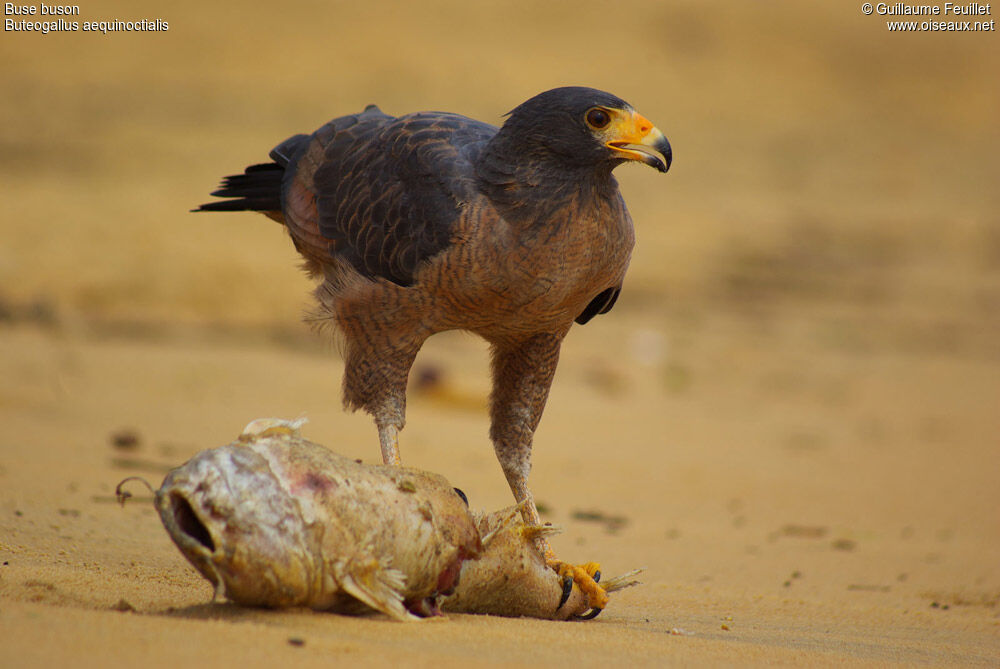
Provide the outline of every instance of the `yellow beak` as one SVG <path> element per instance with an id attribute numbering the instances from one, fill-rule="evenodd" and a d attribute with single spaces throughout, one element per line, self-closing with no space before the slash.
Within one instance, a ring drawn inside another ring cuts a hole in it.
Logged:
<path id="1" fill-rule="evenodd" d="M 606 145 L 613 150 L 621 154 L 624 159 L 640 161 L 663 172 L 667 172 L 672 162 L 672 149 L 666 137 L 648 119 L 633 111 L 629 113 L 618 115 L 613 122 Z M 631 147 L 642 146 L 651 148 L 662 156 L 662 160 L 651 153 Z"/>

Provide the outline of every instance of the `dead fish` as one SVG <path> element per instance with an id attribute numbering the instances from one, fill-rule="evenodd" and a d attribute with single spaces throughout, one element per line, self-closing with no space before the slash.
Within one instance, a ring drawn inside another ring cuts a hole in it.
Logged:
<path id="1" fill-rule="evenodd" d="M 493 513 L 473 512 L 482 539 L 483 549 L 478 559 L 463 564 L 460 583 L 453 595 L 445 599 L 441 607 L 446 612 L 487 614 L 511 617 L 529 617 L 564 620 L 593 618 L 600 610 L 588 611 L 588 597 L 570 580 L 565 583 L 547 563 L 542 552 L 538 548 L 534 538 L 557 534 L 561 529 L 553 525 L 529 526 L 524 524 L 518 506 L 510 507 Z M 634 577 L 643 570 L 635 570 L 601 583 L 608 594 L 638 584 Z"/>
<path id="2" fill-rule="evenodd" d="M 168 474 L 154 499 L 164 526 L 182 553 L 221 595 L 238 604 L 272 607 L 302 606 L 320 610 L 357 611 L 359 602 L 401 621 L 439 613 L 438 598 L 453 592 L 465 561 L 478 556 L 482 548 L 480 534 L 465 502 L 442 476 L 413 469 L 360 464 L 299 436 L 300 421 L 264 419 L 250 423 L 236 442 L 202 452 Z"/>
<path id="3" fill-rule="evenodd" d="M 494 513 L 470 512 L 464 495 L 439 475 L 402 467 L 362 464 L 300 437 L 301 420 L 260 419 L 249 424 L 235 443 L 201 452 L 168 475 L 154 497 L 163 525 L 180 551 L 215 588 L 215 595 L 243 605 L 274 607 L 300 606 L 349 613 L 373 608 L 401 621 L 450 612 L 561 619 L 586 618 L 587 596 L 549 567 L 533 539 L 560 531 L 552 526 L 525 526 L 517 505 Z M 634 584 L 633 572 L 603 584 L 608 594 Z"/>

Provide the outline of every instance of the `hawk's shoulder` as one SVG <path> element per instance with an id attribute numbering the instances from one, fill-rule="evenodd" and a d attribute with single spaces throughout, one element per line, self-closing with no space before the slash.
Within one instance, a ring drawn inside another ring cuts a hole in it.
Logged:
<path id="1" fill-rule="evenodd" d="M 291 168 L 286 171 L 284 191 L 286 221 L 301 250 L 320 262 L 324 253 L 351 264 L 359 273 L 370 278 L 383 278 L 401 285 L 410 285 L 420 264 L 448 246 L 465 203 L 478 196 L 473 164 L 483 144 L 497 132 L 495 127 L 454 114 L 439 112 L 422 112 L 395 118 L 370 105 L 363 113 L 333 119 L 310 136 L 300 135 L 285 141 L 273 150 L 271 158 L 280 164 L 283 158 Z"/>

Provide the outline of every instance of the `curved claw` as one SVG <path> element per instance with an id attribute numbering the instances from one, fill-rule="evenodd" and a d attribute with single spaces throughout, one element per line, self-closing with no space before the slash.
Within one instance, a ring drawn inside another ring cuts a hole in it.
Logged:
<path id="1" fill-rule="evenodd" d="M 567 575 L 563 577 L 563 584 L 561 598 L 556 610 L 561 609 L 563 605 L 567 602 L 571 594 L 574 581 L 572 575 Z"/>
<path id="2" fill-rule="evenodd" d="M 591 620 L 597 617 L 604 609 L 595 607 L 586 613 L 575 617 L 580 620 Z"/>

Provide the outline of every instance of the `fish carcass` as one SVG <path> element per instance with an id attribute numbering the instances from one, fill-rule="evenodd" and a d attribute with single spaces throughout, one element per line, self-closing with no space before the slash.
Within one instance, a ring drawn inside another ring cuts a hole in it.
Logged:
<path id="1" fill-rule="evenodd" d="M 263 419 L 252 422 L 233 444 L 203 451 L 167 475 L 154 500 L 165 528 L 182 553 L 215 588 L 215 594 L 244 605 L 275 607 L 297 606 L 351 613 L 374 609 L 402 621 L 446 611 L 564 619 L 579 617 L 588 609 L 587 596 L 548 567 L 534 539 L 557 531 L 550 526 L 525 527 L 516 506 L 493 513 L 470 513 L 466 498 L 441 476 L 405 467 L 362 464 L 300 437 L 300 421 Z M 609 593 L 635 583 L 629 575 L 603 584 Z"/>
<path id="2" fill-rule="evenodd" d="M 463 498 L 441 476 L 408 468 L 365 465 L 301 438 L 298 421 L 264 419 L 250 423 L 236 442 L 202 452 L 168 474 L 154 500 L 164 526 L 182 553 L 215 588 L 217 594 L 241 604 L 274 607 L 298 606 L 343 611 L 356 610 L 357 601 L 400 620 L 437 613 L 437 597 L 452 593 L 464 560 L 478 556 L 481 549 L 480 536 Z"/>

